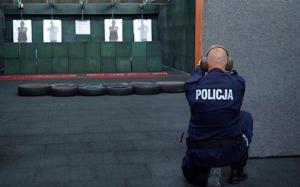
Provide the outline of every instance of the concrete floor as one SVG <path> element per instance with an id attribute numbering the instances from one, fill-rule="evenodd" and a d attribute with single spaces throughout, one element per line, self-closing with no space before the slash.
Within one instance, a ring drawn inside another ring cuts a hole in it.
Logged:
<path id="1" fill-rule="evenodd" d="M 185 181 L 180 168 L 182 158 L 186 148 L 184 143 L 179 143 L 181 132 L 187 128 L 189 116 L 189 109 L 183 93 L 161 93 L 157 95 L 101 96 L 84 96 L 62 97 L 43 96 L 39 97 L 22 97 L 17 95 L 17 85 L 28 83 L 50 83 L 98 84 L 112 82 L 125 82 L 146 81 L 151 82 L 172 80 L 179 81 L 185 81 L 189 74 L 170 69 L 166 69 L 168 76 L 144 77 L 94 78 L 81 77 L 69 79 L 60 79 L 0 80 L 0 186 L 16 187 L 21 186 L 35 187 L 70 186 L 74 187 L 81 186 L 87 187 L 91 186 L 136 187 L 143 186 L 156 187 L 179 187 L 192 186 Z M 249 178 L 241 184 L 233 186 L 246 187 L 300 187 L 300 157 L 282 157 L 280 158 L 250 158 L 247 167 Z M 221 186 L 231 186 L 227 182 L 230 168 L 222 168 Z"/>

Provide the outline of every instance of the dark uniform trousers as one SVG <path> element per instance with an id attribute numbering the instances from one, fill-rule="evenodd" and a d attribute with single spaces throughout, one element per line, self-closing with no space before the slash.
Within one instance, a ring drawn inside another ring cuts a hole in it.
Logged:
<path id="1" fill-rule="evenodd" d="M 230 145 L 220 147 L 199 149 L 193 148 L 188 148 L 185 156 L 183 159 L 181 168 L 185 177 L 189 182 L 199 184 L 203 184 L 207 180 L 209 173 L 210 167 L 222 167 L 229 166 L 234 169 L 241 172 L 247 163 L 249 146 L 253 135 L 253 119 L 250 113 L 245 111 L 241 111 L 239 116 L 241 128 L 241 132 L 245 135 L 240 142 Z"/>

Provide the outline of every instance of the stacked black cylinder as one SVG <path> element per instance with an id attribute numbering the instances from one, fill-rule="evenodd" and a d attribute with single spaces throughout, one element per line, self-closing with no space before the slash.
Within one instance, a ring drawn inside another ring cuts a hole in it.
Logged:
<path id="1" fill-rule="evenodd" d="M 161 93 L 179 93 L 184 92 L 184 82 L 180 81 L 160 81 L 155 83 L 149 82 L 133 82 L 129 83 L 123 82 L 117 82 L 100 84 L 96 85 L 82 84 L 79 85 L 67 83 L 53 84 L 38 83 L 30 84 L 23 84 L 18 86 L 18 95 L 23 96 L 42 96 L 49 95 L 57 97 L 76 96 L 76 95 L 87 96 L 117 95 L 130 95 L 134 94 L 141 95 L 153 95 Z"/>

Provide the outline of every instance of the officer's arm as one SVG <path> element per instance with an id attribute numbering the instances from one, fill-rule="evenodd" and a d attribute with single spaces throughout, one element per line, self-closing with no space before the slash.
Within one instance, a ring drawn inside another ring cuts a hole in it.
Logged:
<path id="1" fill-rule="evenodd" d="M 197 66 L 196 68 L 191 74 L 188 80 L 187 79 L 187 83 L 191 83 L 196 82 L 205 75 L 205 71 L 200 68 L 200 66 Z"/>
<path id="2" fill-rule="evenodd" d="M 200 66 L 197 66 L 195 70 L 193 71 L 188 79 L 185 84 L 185 91 L 187 94 L 189 86 L 189 85 L 197 82 L 205 75 L 205 71 L 200 68 Z"/>
<path id="3" fill-rule="evenodd" d="M 245 91 L 246 87 L 245 81 L 240 75 L 239 76 L 237 72 L 238 71 L 232 70 L 229 72 L 228 73 L 235 77 L 239 84 L 242 96 L 244 96 Z"/>

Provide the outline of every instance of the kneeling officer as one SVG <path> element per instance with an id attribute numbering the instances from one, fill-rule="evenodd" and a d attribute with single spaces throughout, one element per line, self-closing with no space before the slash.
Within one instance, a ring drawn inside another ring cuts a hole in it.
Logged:
<path id="1" fill-rule="evenodd" d="M 253 135 L 253 119 L 250 113 L 245 111 L 240 111 L 245 91 L 245 81 L 236 71 L 232 70 L 233 62 L 225 48 L 219 45 L 214 45 L 208 51 L 205 56 L 199 63 L 186 82 L 185 87 L 186 98 L 189 104 L 191 114 L 188 128 L 187 149 L 185 156 L 183 159 L 181 168 L 186 179 L 191 183 L 202 186 L 220 186 L 219 179 L 221 175 L 221 171 L 220 167 L 231 166 L 231 171 L 229 178 L 229 183 L 234 184 L 240 183 L 248 177 L 245 168 L 247 163 L 249 146 Z"/>

